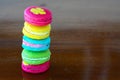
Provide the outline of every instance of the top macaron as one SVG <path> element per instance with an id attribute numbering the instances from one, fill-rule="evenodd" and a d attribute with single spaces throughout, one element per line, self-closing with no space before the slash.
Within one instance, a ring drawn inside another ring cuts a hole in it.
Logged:
<path id="1" fill-rule="evenodd" d="M 25 21 L 33 25 L 40 26 L 42 26 L 50 24 L 52 21 L 52 15 L 51 11 L 50 11 L 47 9 L 42 7 L 36 6 L 31 6 L 27 8 L 24 10 L 24 17 Z"/>

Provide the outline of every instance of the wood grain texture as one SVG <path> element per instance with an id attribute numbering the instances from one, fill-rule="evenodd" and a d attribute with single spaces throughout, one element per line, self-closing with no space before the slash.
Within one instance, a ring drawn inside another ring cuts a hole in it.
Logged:
<path id="1" fill-rule="evenodd" d="M 51 66 L 49 70 L 45 73 L 36 75 L 29 74 L 22 71 L 20 65 L 21 67 L 21 53 L 22 49 L 21 47 L 22 35 L 21 31 L 22 29 L 22 25 L 17 25 L 21 23 L 5 22 L 4 23 L 0 23 L 0 80 L 23 80 L 24 77 L 24 80 L 120 80 L 120 63 L 119 65 L 120 59 L 120 31 L 116 28 L 118 25 L 111 26 L 114 28 L 101 29 L 99 28 L 105 26 L 102 24 L 103 25 L 98 25 L 97 24 L 96 29 L 85 28 L 71 29 L 52 30 L 51 33 L 51 40 L 52 38 L 51 46 L 50 48 L 52 53 L 51 60 Z"/>

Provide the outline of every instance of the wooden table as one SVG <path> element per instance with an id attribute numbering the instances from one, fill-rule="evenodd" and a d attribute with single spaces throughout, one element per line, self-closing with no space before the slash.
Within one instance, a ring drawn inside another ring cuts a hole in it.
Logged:
<path id="1" fill-rule="evenodd" d="M 21 70 L 21 53 L 22 49 L 21 46 L 22 38 L 22 34 L 21 32 L 22 28 L 20 24 L 22 24 L 22 22 L 18 24 L 18 23 L 10 22 L 1 22 L 0 25 L 0 75 L 0 80 L 50 80 L 120 80 L 120 30 L 118 30 L 113 24 L 113 28 L 108 28 L 104 30 L 100 29 L 101 25 L 95 26 L 99 28 L 94 29 L 86 28 L 59 30 L 52 30 L 51 35 L 52 40 L 50 49 L 51 49 L 52 54 L 51 59 L 51 65 L 50 69 L 46 72 L 42 74 L 39 74 L 35 75 L 26 73 Z"/>

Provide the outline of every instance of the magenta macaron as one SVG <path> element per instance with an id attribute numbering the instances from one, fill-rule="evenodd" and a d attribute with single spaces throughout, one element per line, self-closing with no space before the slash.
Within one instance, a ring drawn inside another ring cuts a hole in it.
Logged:
<path id="1" fill-rule="evenodd" d="M 51 23 L 52 21 L 52 15 L 51 11 L 50 11 L 47 9 L 43 7 L 35 6 L 31 6 L 27 8 L 24 10 L 24 17 L 25 21 L 33 25 L 40 26 L 47 25 Z"/>
<path id="2" fill-rule="evenodd" d="M 42 73 L 48 70 L 50 66 L 50 61 L 48 61 L 42 64 L 36 65 L 30 65 L 23 62 L 22 61 L 22 65 L 21 66 L 23 71 L 30 73 Z"/>

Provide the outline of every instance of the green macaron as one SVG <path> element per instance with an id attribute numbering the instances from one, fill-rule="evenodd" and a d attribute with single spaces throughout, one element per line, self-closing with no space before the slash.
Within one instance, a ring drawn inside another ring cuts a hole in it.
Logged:
<path id="1" fill-rule="evenodd" d="M 49 49 L 44 51 L 32 51 L 24 49 L 23 49 L 22 53 L 22 57 L 23 61 L 27 63 L 27 64 L 34 65 L 41 64 L 51 59 L 50 58 L 51 53 Z"/>

